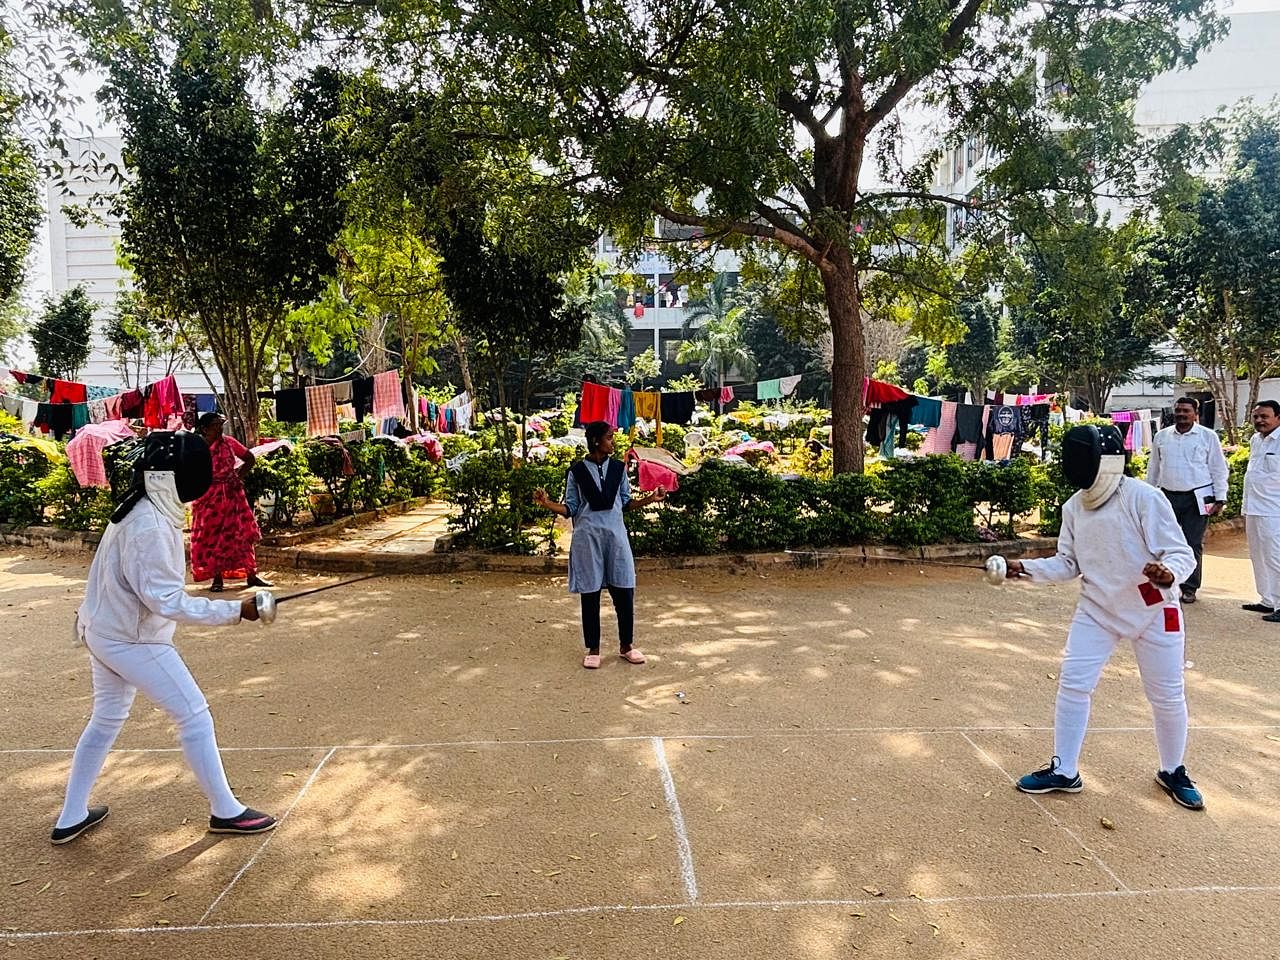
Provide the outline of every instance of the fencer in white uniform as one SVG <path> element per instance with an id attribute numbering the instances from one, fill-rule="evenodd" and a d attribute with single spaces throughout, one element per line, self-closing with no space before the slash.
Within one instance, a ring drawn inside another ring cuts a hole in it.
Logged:
<path id="1" fill-rule="evenodd" d="M 240 803 L 230 789 L 219 753 L 208 703 L 172 642 L 177 623 L 220 625 L 258 619 L 254 601 L 210 600 L 185 593 L 184 505 L 198 498 L 211 485 L 212 471 L 209 449 L 197 434 L 181 431 L 152 433 L 144 440 L 131 488 L 113 514 L 90 567 L 85 597 L 77 615 L 76 632 L 89 651 L 94 697 L 91 717 L 75 749 L 64 805 L 50 837 L 55 845 L 69 842 L 107 818 L 108 806 L 88 807 L 89 794 L 124 723 L 138 689 L 165 711 L 177 726 L 184 756 L 211 805 L 210 831 L 222 833 L 259 833 L 274 828 L 276 819 Z"/>
<path id="2" fill-rule="evenodd" d="M 1056 556 L 1042 559 L 1009 562 L 1008 576 L 1047 582 L 1065 582 L 1080 576 L 1082 583 L 1060 670 L 1054 725 L 1054 755 L 1048 766 L 1020 778 L 1017 788 L 1027 793 L 1078 792 L 1084 787 L 1078 767 L 1094 689 L 1118 641 L 1132 642 L 1146 696 L 1151 705 L 1160 764 L 1155 780 L 1180 806 L 1202 810 L 1204 802 L 1182 763 L 1187 739 L 1188 716 L 1184 687 L 1184 622 L 1177 589 L 1196 569 L 1196 559 L 1181 530 L 1167 498 L 1157 489 L 1124 475 L 1124 443 L 1116 427 L 1087 425 L 1071 428 L 1063 437 L 1063 469 L 1068 480 L 1079 489 L 1064 505 Z"/>

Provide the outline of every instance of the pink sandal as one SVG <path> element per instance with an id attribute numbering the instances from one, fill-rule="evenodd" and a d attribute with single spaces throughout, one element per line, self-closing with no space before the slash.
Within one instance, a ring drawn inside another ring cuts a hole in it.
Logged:
<path id="1" fill-rule="evenodd" d="M 598 654 L 587 654 L 583 660 L 583 667 L 587 669 L 598 669 L 601 665 L 601 656 Z"/>
<path id="2" fill-rule="evenodd" d="M 620 657 L 630 663 L 635 664 L 642 664 L 646 662 L 646 659 L 642 653 L 633 648 L 621 653 Z"/>

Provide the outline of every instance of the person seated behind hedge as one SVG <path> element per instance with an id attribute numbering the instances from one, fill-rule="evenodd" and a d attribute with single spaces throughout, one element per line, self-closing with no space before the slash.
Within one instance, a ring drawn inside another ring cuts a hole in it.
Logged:
<path id="1" fill-rule="evenodd" d="M 570 469 L 566 482 L 564 504 L 550 499 L 545 489 L 538 488 L 532 497 L 535 504 L 574 521 L 569 560 L 569 592 L 580 594 L 584 640 L 587 651 L 582 665 L 589 670 L 600 667 L 600 602 L 602 589 L 607 586 L 617 615 L 621 657 L 630 663 L 643 664 L 646 658 L 633 646 L 635 566 L 622 512 L 665 500 L 666 488 L 659 486 L 647 496 L 632 498 L 627 472 L 621 462 L 612 458 L 614 448 L 613 429 L 604 421 L 594 421 L 584 427 L 588 454 Z"/>

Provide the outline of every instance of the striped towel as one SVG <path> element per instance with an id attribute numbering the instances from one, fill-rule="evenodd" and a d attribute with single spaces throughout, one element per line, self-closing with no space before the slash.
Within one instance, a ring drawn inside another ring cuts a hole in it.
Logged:
<path id="1" fill-rule="evenodd" d="M 308 436 L 313 437 L 334 436 L 338 431 L 337 411 L 332 384 L 306 387 L 306 400 Z"/>
<path id="2" fill-rule="evenodd" d="M 393 370 L 375 375 L 373 379 L 373 417 L 377 421 L 393 418 L 402 418 L 406 416 L 398 371 Z"/>

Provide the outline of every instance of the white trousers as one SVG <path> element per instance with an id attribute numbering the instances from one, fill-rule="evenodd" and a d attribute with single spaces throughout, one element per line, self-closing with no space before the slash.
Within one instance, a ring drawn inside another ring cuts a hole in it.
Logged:
<path id="1" fill-rule="evenodd" d="M 80 823 L 88 814 L 88 797 L 109 752 L 125 722 L 138 690 L 162 708 L 177 726 L 184 756 L 210 802 L 212 816 L 237 817 L 245 808 L 230 790 L 219 753 L 208 703 L 176 648 L 169 644 L 119 642 L 89 635 L 84 638 L 90 654 L 94 701 L 91 718 L 76 747 L 64 805 L 56 826 L 65 827 Z"/>
<path id="2" fill-rule="evenodd" d="M 1161 614 L 1133 644 L 1144 690 L 1152 709 L 1160 769 L 1171 772 L 1182 764 L 1186 745 L 1188 718 L 1183 678 L 1185 633 L 1182 628 L 1182 612 L 1177 606 L 1166 608 L 1177 621 L 1166 623 L 1166 614 Z M 1055 754 L 1059 760 L 1059 772 L 1070 777 L 1077 775 L 1079 758 L 1088 722 L 1092 695 L 1103 670 L 1121 637 L 1100 625 L 1086 613 L 1077 610 L 1070 626 L 1064 657 L 1061 665 L 1055 715 Z M 1166 630 L 1166 626 L 1176 626 L 1177 630 Z"/>
<path id="3" fill-rule="evenodd" d="M 1248 545 L 1256 587 L 1261 603 L 1272 608 L 1280 609 L 1280 516 L 1262 516 L 1248 515 L 1245 519 Z"/>

